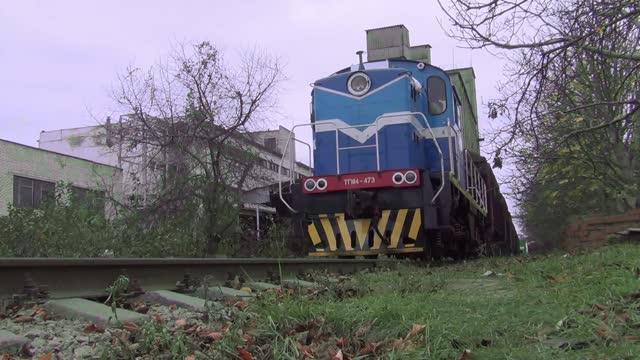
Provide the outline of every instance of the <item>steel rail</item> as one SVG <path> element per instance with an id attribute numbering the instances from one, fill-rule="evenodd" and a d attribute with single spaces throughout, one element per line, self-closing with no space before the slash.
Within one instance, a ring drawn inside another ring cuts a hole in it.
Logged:
<path id="1" fill-rule="evenodd" d="M 214 285 L 222 285 L 231 274 L 243 277 L 247 281 L 266 281 L 271 273 L 272 277 L 292 278 L 302 272 L 310 270 L 325 270 L 338 273 L 348 273 L 378 266 L 393 266 L 394 261 L 384 260 L 287 258 L 283 259 L 253 258 L 0 258 L 0 300 L 10 298 L 15 295 L 36 293 L 38 289 L 47 289 L 48 298 L 93 297 L 106 295 L 105 289 L 109 286 L 121 275 L 127 276 L 134 288 L 138 288 L 144 291 L 179 288 L 179 283 L 187 281 L 197 282 L 208 276 Z"/>

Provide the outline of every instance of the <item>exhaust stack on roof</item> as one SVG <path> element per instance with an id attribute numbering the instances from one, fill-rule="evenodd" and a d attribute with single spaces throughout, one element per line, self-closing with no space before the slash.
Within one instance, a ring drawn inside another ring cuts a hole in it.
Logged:
<path id="1" fill-rule="evenodd" d="M 430 64 L 430 51 L 431 47 L 429 44 L 410 47 L 409 34 L 408 30 L 403 24 L 381 28 L 366 30 L 367 36 L 367 58 L 369 62 L 391 59 L 400 59 L 420 61 Z"/>

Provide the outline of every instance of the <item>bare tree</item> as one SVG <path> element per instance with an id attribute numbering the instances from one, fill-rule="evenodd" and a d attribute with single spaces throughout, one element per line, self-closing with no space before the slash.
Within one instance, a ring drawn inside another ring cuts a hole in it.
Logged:
<path id="1" fill-rule="evenodd" d="M 258 157 L 247 144 L 247 131 L 259 125 L 276 104 L 278 87 L 284 77 L 280 62 L 275 58 L 256 50 L 243 53 L 236 67 L 226 64 L 220 51 L 210 43 L 204 42 L 191 47 L 182 46 L 164 62 L 145 71 L 133 67 L 118 77 L 119 85 L 113 92 L 113 97 L 123 114 L 119 122 L 110 126 L 113 144 L 121 147 L 131 163 L 137 164 L 144 179 L 137 179 L 139 186 L 133 193 L 151 193 L 144 206 L 156 212 L 175 212 L 196 201 L 207 239 L 206 250 L 208 254 L 214 253 L 221 238 L 237 223 L 238 199 L 247 182 L 260 175 L 254 169 Z"/>
<path id="2" fill-rule="evenodd" d="M 508 180 L 525 216 L 529 214 L 539 220 L 527 226 L 559 230 L 548 223 L 555 220 L 560 227 L 568 216 L 580 213 L 621 211 L 633 206 L 640 191 L 638 154 L 640 150 L 640 137 L 637 132 L 640 120 L 640 3 L 636 0 L 454 0 L 446 3 L 438 0 L 452 26 L 449 35 L 472 49 L 486 49 L 507 60 L 506 81 L 497 85 L 501 96 L 487 103 L 489 116 L 501 121 L 489 137 L 494 153 L 494 166 L 501 167 L 504 159 L 515 168 Z"/>
<path id="3" fill-rule="evenodd" d="M 640 109 L 637 76 L 633 76 L 640 67 L 640 3 L 635 0 L 474 0 L 452 0 L 447 7 L 439 0 L 440 5 L 454 29 L 448 33 L 450 37 L 464 42 L 472 49 L 486 48 L 498 52 L 508 59 L 507 80 L 500 86 L 502 97 L 489 104 L 491 117 L 502 115 L 509 121 L 507 127 L 500 129 L 501 136 L 496 147 L 498 151 L 508 147 L 524 134 L 533 135 L 535 140 L 539 142 L 538 120 L 585 109 L 617 107 L 617 116 L 605 118 L 594 122 L 587 127 L 564 134 L 563 141 L 582 133 L 602 129 L 610 125 L 626 120 Z M 606 98 L 579 99 L 572 107 L 557 107 L 545 100 L 550 91 L 563 91 L 579 73 L 561 73 L 581 58 L 598 58 L 601 64 L 608 64 L 616 67 L 616 71 L 623 73 L 618 91 L 608 94 Z"/>

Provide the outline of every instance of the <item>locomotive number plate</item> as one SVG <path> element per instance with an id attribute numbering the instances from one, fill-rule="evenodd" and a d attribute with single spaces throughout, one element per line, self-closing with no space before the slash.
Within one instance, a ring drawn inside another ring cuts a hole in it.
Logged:
<path id="1" fill-rule="evenodd" d="M 375 184 L 376 182 L 376 177 L 372 176 L 363 176 L 365 177 L 344 178 L 343 181 L 345 186 L 357 185 L 364 184 Z"/>

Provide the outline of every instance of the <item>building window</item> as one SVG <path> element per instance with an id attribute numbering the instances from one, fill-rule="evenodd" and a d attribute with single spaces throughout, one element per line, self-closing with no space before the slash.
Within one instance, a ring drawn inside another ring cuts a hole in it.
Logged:
<path id="1" fill-rule="evenodd" d="M 435 76 L 431 76 L 427 81 L 427 87 L 428 101 L 429 113 L 432 115 L 439 115 L 445 112 L 447 107 L 446 98 L 446 85 L 443 79 Z"/>
<path id="2" fill-rule="evenodd" d="M 71 202 L 73 206 L 85 206 L 94 211 L 101 214 L 104 214 L 105 204 L 105 193 L 102 191 L 88 189 L 72 186 L 72 191 Z"/>
<path id="3" fill-rule="evenodd" d="M 14 176 L 13 182 L 14 188 L 13 205 L 18 208 L 37 208 L 41 206 L 45 203 L 54 200 L 55 196 L 55 183 L 18 176 Z"/>
<path id="4" fill-rule="evenodd" d="M 274 151 L 276 151 L 277 147 L 277 145 L 276 138 L 272 137 L 269 137 L 264 139 L 264 144 L 267 149 Z"/>

